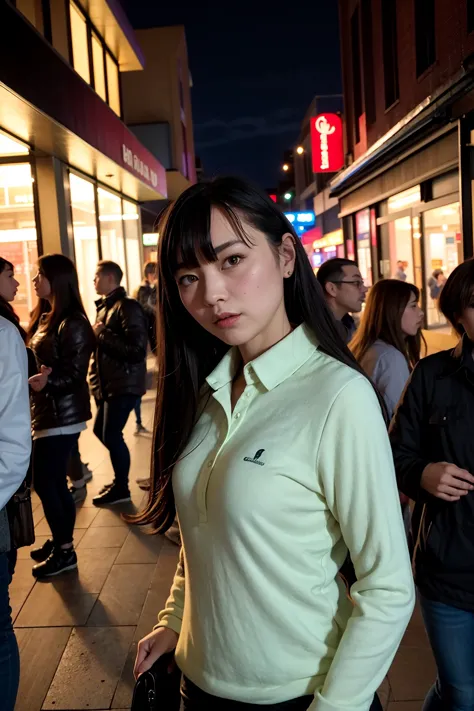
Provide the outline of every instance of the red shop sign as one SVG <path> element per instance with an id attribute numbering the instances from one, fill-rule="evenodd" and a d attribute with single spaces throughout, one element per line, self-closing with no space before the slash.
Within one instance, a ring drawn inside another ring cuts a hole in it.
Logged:
<path id="1" fill-rule="evenodd" d="M 313 173 L 333 173 L 339 171 L 344 165 L 343 126 L 342 119 L 340 115 L 332 113 L 327 113 L 311 118 L 311 136 Z"/>

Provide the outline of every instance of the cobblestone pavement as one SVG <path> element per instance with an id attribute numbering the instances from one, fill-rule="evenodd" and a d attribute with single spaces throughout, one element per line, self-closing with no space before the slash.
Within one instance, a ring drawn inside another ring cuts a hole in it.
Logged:
<path id="1" fill-rule="evenodd" d="M 129 527 L 121 520 L 119 507 L 100 510 L 92 506 L 91 497 L 113 477 L 108 455 L 89 430 L 81 435 L 80 446 L 83 458 L 93 468 L 94 476 L 88 487 L 88 497 L 78 508 L 75 537 L 79 563 L 78 571 L 66 574 L 48 582 L 35 582 L 31 575 L 32 562 L 27 549 L 20 549 L 18 565 L 11 588 L 11 598 L 15 628 L 21 655 L 21 681 L 16 711 L 130 709 L 133 684 L 132 670 L 137 641 L 152 629 L 158 612 L 167 596 L 176 565 L 177 548 L 163 537 L 146 535 L 142 530 Z M 434 666 L 418 610 L 414 616 L 390 671 L 380 690 L 382 702 L 391 711 L 419 711 L 421 702 L 434 677 Z M 132 453 L 131 485 L 133 506 L 121 510 L 132 510 L 140 505 L 143 496 L 134 479 L 148 475 L 151 435 L 134 437 L 134 419 L 132 414 L 126 429 L 126 438 Z M 42 544 L 49 534 L 40 503 L 34 494 L 37 544 Z M 151 429 L 153 396 L 149 393 L 143 402 L 144 424 Z"/>

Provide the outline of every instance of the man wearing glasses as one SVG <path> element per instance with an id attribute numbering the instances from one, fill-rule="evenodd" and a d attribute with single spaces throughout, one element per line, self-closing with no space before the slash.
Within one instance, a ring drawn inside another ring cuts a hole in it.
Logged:
<path id="1" fill-rule="evenodd" d="M 317 278 L 321 285 L 328 305 L 332 311 L 336 319 L 343 325 L 346 342 L 350 341 L 356 331 L 356 323 L 351 314 L 360 313 L 368 290 L 358 267 L 354 261 L 342 258 L 335 258 L 327 261 L 320 267 L 317 273 Z"/>

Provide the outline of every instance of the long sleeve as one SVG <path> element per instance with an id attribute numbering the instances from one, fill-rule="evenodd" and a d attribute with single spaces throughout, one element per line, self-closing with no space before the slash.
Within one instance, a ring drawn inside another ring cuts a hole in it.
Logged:
<path id="1" fill-rule="evenodd" d="M 159 613 L 157 627 L 167 627 L 173 630 L 179 635 L 181 631 L 184 607 L 185 583 L 184 560 L 183 549 L 181 549 L 177 568 L 169 596 L 165 605 L 164 610 Z"/>
<path id="2" fill-rule="evenodd" d="M 79 318 L 67 318 L 60 328 L 58 336 L 59 340 L 59 367 L 54 367 L 48 378 L 47 391 L 54 393 L 69 392 L 74 391 L 75 387 L 81 387 L 86 379 L 94 343 L 93 333 L 87 319 Z"/>
<path id="3" fill-rule="evenodd" d="M 310 707 L 311 711 L 366 711 L 370 706 L 374 694 L 387 672 L 410 618 L 414 605 L 414 587 L 395 478 L 392 457 L 386 430 L 377 400 L 369 383 L 361 378 L 348 383 L 336 397 L 327 418 L 319 450 L 318 467 L 328 507 L 339 524 L 342 537 L 350 553 L 357 579 L 351 590 L 354 608 L 332 662 L 323 687 Z M 336 446 L 339 438 L 344 446 Z"/>
<path id="4" fill-rule="evenodd" d="M 372 379 L 383 397 L 391 418 L 402 395 L 410 375 L 408 365 L 403 354 L 395 349 L 392 349 L 381 355 L 377 362 L 372 375 Z"/>
<path id="5" fill-rule="evenodd" d="M 29 463 L 31 448 L 31 427 L 28 385 L 28 370 L 26 350 L 16 327 L 3 319 L 0 319 L 0 511 L 4 507 L 16 491 L 26 475 Z"/>
<path id="6" fill-rule="evenodd" d="M 430 462 L 423 454 L 422 429 L 426 418 L 425 409 L 428 389 L 421 361 L 416 367 L 413 372 L 391 425 L 390 430 L 390 437 L 399 490 L 416 502 L 428 496 L 421 488 L 420 483 L 423 471 Z"/>
<path id="7" fill-rule="evenodd" d="M 104 352 L 112 358 L 130 363 L 139 363 L 146 358 L 148 335 L 148 326 L 144 310 L 139 303 L 131 299 L 125 299 L 120 307 L 121 332 L 120 335 L 114 332 L 110 328 L 105 328 L 98 337 L 98 341 Z"/>

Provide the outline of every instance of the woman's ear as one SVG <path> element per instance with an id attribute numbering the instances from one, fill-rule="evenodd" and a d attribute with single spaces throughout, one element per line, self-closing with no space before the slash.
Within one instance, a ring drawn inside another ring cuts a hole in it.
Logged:
<path id="1" fill-rule="evenodd" d="M 296 255 L 296 251 L 294 238 L 291 233 L 285 233 L 282 238 L 282 242 L 279 249 L 280 253 L 280 262 L 283 279 L 292 276 L 295 267 Z"/>

